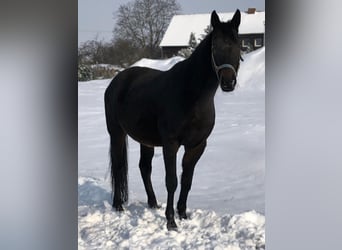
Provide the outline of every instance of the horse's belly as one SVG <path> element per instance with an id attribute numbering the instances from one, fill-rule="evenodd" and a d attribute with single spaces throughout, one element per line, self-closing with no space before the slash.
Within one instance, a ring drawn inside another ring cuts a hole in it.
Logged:
<path id="1" fill-rule="evenodd" d="M 158 130 L 157 124 L 157 120 L 152 117 L 152 118 L 141 117 L 140 119 L 138 115 L 136 115 L 128 119 L 123 119 L 122 125 L 128 135 L 138 142 L 147 146 L 160 146 L 162 145 L 162 141 Z"/>
<path id="2" fill-rule="evenodd" d="M 132 133 L 128 133 L 128 135 L 134 139 L 136 141 L 146 146 L 153 147 L 158 146 L 162 146 L 162 143 L 161 138 L 155 135 L 149 136 L 145 134 Z"/>

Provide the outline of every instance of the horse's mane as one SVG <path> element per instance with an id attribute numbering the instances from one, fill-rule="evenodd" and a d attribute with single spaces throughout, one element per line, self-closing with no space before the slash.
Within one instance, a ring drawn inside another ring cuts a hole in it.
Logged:
<path id="1" fill-rule="evenodd" d="M 205 36 L 205 37 L 199 44 L 195 49 L 189 58 L 189 59 L 197 57 L 199 54 L 205 52 L 206 48 L 207 49 L 210 51 L 211 47 L 212 37 L 212 31 Z M 208 55 L 210 55 L 209 53 Z"/>

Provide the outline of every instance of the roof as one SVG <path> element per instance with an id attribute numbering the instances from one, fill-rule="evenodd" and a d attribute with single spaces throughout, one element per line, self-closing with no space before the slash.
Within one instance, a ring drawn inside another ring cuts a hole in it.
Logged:
<path id="1" fill-rule="evenodd" d="M 173 16 L 169 25 L 160 44 L 160 47 L 175 46 L 175 47 L 182 46 L 188 46 L 191 32 L 195 34 L 196 39 L 199 40 L 205 32 L 204 31 L 210 23 L 211 14 L 194 14 L 190 15 L 177 15 Z M 239 29 L 239 34 L 263 34 L 265 29 L 264 25 L 265 19 L 265 12 L 258 12 L 258 11 L 253 14 L 248 14 L 244 12 L 241 12 L 241 21 Z M 230 13 L 218 13 L 221 21 L 226 21 L 231 20 L 235 12 Z"/>

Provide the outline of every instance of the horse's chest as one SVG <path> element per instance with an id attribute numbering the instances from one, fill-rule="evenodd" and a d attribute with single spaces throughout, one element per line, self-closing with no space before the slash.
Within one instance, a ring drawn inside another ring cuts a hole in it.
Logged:
<path id="1" fill-rule="evenodd" d="M 188 121 L 184 127 L 183 132 L 183 139 L 182 144 L 187 145 L 196 145 L 207 139 L 211 132 L 214 126 L 215 120 L 215 115 L 214 110 L 208 109 L 210 110 L 204 109 L 206 110 L 194 110 L 190 115 Z"/>

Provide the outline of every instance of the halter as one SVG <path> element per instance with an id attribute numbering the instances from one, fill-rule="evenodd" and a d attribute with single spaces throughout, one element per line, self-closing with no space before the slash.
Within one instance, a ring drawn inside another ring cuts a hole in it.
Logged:
<path id="1" fill-rule="evenodd" d="M 212 43 L 211 54 L 212 64 L 218 80 L 219 82 L 221 81 L 221 77 L 219 76 L 219 72 L 221 69 L 228 68 L 232 70 L 234 74 L 235 79 L 237 75 L 237 74 L 236 70 L 233 65 L 229 64 L 225 63 L 227 64 L 222 64 L 218 66 L 217 65 L 214 58 L 213 51 L 213 40 Z M 240 55 L 240 60 L 243 61 L 243 59 Z"/>
<path id="2" fill-rule="evenodd" d="M 234 75 L 236 79 L 237 74 L 235 68 L 230 64 L 222 64 L 218 66 L 217 65 L 215 62 L 214 56 L 213 55 L 213 51 L 211 54 L 212 58 L 212 62 L 213 66 L 214 69 L 218 80 L 219 80 L 220 82 L 221 78 L 219 75 L 219 71 L 224 68 L 228 68 L 232 70 L 234 74 Z"/>

